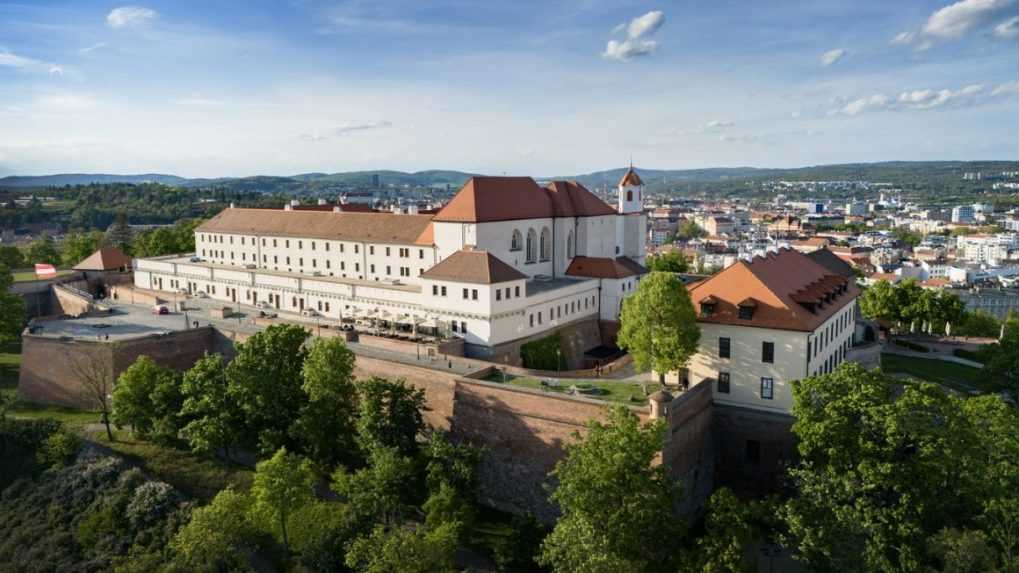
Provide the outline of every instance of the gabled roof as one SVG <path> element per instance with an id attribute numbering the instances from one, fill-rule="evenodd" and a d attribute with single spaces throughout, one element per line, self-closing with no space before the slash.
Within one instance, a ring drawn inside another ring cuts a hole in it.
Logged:
<path id="1" fill-rule="evenodd" d="M 807 256 L 790 248 L 764 257 L 755 257 L 752 262 L 740 261 L 707 279 L 689 286 L 690 295 L 698 314 L 698 322 L 738 325 L 800 331 L 812 331 L 858 296 L 859 290 L 853 281 L 830 271 Z M 751 297 L 757 305 L 751 319 L 739 319 L 738 305 Z M 716 300 L 711 315 L 700 316 L 702 300 Z"/>
<path id="2" fill-rule="evenodd" d="M 115 270 L 132 265 L 132 258 L 128 256 L 116 247 L 108 246 L 99 249 L 73 267 L 73 270 L 82 271 L 106 271 Z"/>
<path id="3" fill-rule="evenodd" d="M 531 177 L 499 177 L 477 176 L 471 178 L 458 192 L 435 216 L 434 220 L 438 222 L 469 222 L 476 223 L 538 218 L 595 216 L 616 214 L 615 210 L 578 183 L 571 181 L 554 181 L 543 189 Z"/>
<path id="4" fill-rule="evenodd" d="M 400 244 L 431 245 L 431 215 L 410 215 L 386 213 L 343 213 L 316 211 L 290 211 L 270 209 L 227 208 L 195 229 L 202 232 L 327 239 Z"/>
<path id="5" fill-rule="evenodd" d="M 555 217 L 580 217 L 613 215 L 617 214 L 616 210 L 597 197 L 583 186 L 575 181 L 552 181 L 545 187 L 551 194 Z"/>
<path id="6" fill-rule="evenodd" d="M 420 276 L 427 279 L 484 284 L 493 284 L 517 280 L 525 280 L 527 276 L 501 260 L 487 251 L 468 249 L 464 249 L 456 252 L 424 272 Z"/>
<path id="7" fill-rule="evenodd" d="M 822 248 L 811 252 L 806 255 L 810 259 L 819 264 L 831 272 L 844 277 L 849 278 L 854 277 L 853 267 L 837 255 L 827 248 Z"/>
<path id="8" fill-rule="evenodd" d="M 642 186 L 643 184 L 642 180 L 631 166 L 621 179 L 618 186 L 625 186 L 629 185 L 636 186 Z"/>
<path id="9" fill-rule="evenodd" d="M 565 275 L 590 278 L 607 278 L 616 279 L 645 274 L 649 271 L 645 267 L 627 257 L 610 258 L 606 257 L 589 257 L 579 256 L 574 258 L 566 271 Z"/>

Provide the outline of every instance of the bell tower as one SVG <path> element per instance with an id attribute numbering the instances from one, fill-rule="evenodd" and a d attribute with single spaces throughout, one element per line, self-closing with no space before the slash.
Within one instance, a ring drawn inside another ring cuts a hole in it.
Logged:
<path id="1" fill-rule="evenodd" d="M 632 163 L 618 184 L 618 190 L 617 211 L 622 214 L 638 213 L 642 212 L 643 186 L 643 182 L 634 170 Z"/>

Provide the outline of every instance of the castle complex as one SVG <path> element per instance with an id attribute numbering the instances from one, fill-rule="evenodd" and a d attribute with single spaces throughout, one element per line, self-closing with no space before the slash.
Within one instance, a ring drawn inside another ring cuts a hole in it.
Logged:
<path id="1" fill-rule="evenodd" d="M 604 332 L 614 333 L 623 299 L 634 291 L 644 270 L 646 218 L 642 209 L 643 182 L 631 167 L 618 184 L 618 205 L 611 207 L 575 181 L 554 181 L 543 187 L 529 177 L 474 177 L 436 213 L 343 212 L 340 207 L 265 209 L 228 208 L 197 228 L 195 256 L 140 259 L 135 264 L 135 285 L 139 288 L 210 297 L 216 300 L 344 321 L 380 323 L 409 331 L 463 339 L 467 355 L 516 365 L 521 343 L 549 335 L 567 325 L 584 320 L 598 321 Z"/>

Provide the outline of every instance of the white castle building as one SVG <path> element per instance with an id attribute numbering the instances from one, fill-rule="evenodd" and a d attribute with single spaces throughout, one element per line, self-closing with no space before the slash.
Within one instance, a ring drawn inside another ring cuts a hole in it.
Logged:
<path id="1" fill-rule="evenodd" d="M 614 335 L 623 298 L 632 293 L 645 269 L 645 218 L 642 208 L 643 183 L 632 167 L 619 182 L 617 208 L 611 207 L 575 181 L 554 181 L 543 187 L 528 177 L 474 177 L 444 206 L 433 214 L 401 214 L 378 212 L 343 212 L 341 208 L 321 205 L 278 209 L 228 208 L 197 228 L 194 255 L 140 259 L 135 262 L 135 284 L 138 288 L 202 295 L 232 304 L 266 306 L 284 312 L 310 314 L 333 320 L 373 319 L 464 339 L 466 354 L 514 364 L 519 362 L 519 345 L 581 321 L 598 321 L 601 331 Z"/>

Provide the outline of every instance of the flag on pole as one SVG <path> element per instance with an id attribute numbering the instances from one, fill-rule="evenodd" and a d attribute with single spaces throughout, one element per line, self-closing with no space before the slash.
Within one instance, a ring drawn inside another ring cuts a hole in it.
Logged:
<path id="1" fill-rule="evenodd" d="M 35 269 L 35 273 L 38 278 L 52 278 L 56 276 L 56 268 L 51 264 L 45 264 L 37 263 L 34 265 Z"/>

